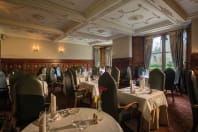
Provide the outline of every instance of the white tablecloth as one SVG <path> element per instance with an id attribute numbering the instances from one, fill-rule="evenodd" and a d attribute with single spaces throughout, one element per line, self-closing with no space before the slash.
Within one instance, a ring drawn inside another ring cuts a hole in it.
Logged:
<path id="1" fill-rule="evenodd" d="M 133 102 L 138 102 L 139 104 L 139 109 L 142 113 L 145 120 L 150 121 L 152 117 L 152 111 L 161 106 L 165 106 L 168 107 L 168 104 L 165 96 L 163 91 L 159 91 L 159 90 L 152 89 L 152 93 L 150 95 L 149 93 L 149 89 L 147 89 L 144 91 L 138 91 L 138 89 L 136 89 L 136 93 L 134 94 L 130 94 L 130 89 L 128 88 L 121 88 L 123 89 L 118 89 L 118 99 L 121 104 L 127 104 Z"/>
<path id="2" fill-rule="evenodd" d="M 53 122 L 49 123 L 50 128 L 52 131 L 61 132 L 74 132 L 79 131 L 77 130 L 79 129 L 72 125 L 72 119 L 73 121 L 75 117 L 75 120 L 86 120 L 91 119 L 93 118 L 93 114 L 97 112 L 96 109 L 84 108 L 76 108 L 79 109 L 79 112 L 75 114 L 77 115 L 71 114 L 70 114 L 64 117 L 60 116 L 59 120 L 57 120 Z M 119 124 L 109 115 L 103 112 L 102 114 L 103 119 L 96 124 L 92 124 L 88 126 L 85 130 L 87 132 L 123 132 L 123 131 Z M 22 132 L 39 132 L 38 121 L 34 121 L 26 127 L 24 128 Z"/>
<path id="3" fill-rule="evenodd" d="M 79 86 L 81 87 L 85 87 L 89 89 L 90 89 L 90 90 L 92 93 L 92 97 L 99 96 L 98 82 L 98 80 L 93 80 L 89 81 L 84 81 L 80 82 Z"/>

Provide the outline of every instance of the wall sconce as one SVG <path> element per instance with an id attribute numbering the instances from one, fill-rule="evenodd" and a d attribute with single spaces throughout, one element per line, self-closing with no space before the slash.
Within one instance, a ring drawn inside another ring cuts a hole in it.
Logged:
<path id="1" fill-rule="evenodd" d="M 34 52 L 38 52 L 40 49 L 41 48 L 37 45 L 33 45 L 32 49 Z"/>
<path id="2" fill-rule="evenodd" d="M 64 53 L 64 49 L 65 51 L 64 47 L 59 47 L 58 50 L 59 53 Z"/>

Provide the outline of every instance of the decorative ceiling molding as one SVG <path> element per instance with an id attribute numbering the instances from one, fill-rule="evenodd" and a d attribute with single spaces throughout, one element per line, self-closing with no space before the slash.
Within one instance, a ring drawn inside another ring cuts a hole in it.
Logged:
<path id="1" fill-rule="evenodd" d="M 86 18 L 89 19 L 95 16 L 96 16 L 101 13 L 105 11 L 104 10 L 108 9 L 118 3 L 122 1 L 120 0 L 98 0 L 94 3 L 95 4 L 91 6 L 83 13 Z"/>
<path id="2" fill-rule="evenodd" d="M 157 32 L 163 29 L 163 30 L 168 28 L 169 27 L 173 25 L 171 24 L 174 24 L 169 21 L 165 21 L 152 25 L 148 25 L 150 26 L 145 27 L 135 30 L 135 34 L 143 34 L 151 32 L 149 33 L 153 32 L 151 33 L 156 32 Z"/>
<path id="3" fill-rule="evenodd" d="M 0 2 L 0 34 L 3 33 L 7 35 L 29 37 L 48 40 L 60 42 L 69 42 L 92 45 L 106 43 L 103 41 L 109 41 L 117 38 L 121 36 L 143 35 L 153 33 L 170 28 L 183 25 L 189 19 L 193 19 L 198 17 L 198 5 L 197 0 L 127 0 L 5 0 Z"/>
<path id="4" fill-rule="evenodd" d="M 164 0 L 165 3 L 180 15 L 182 18 L 186 20 L 188 16 L 185 10 L 182 8 L 181 7 L 175 0 Z"/>
<path id="5" fill-rule="evenodd" d="M 95 21 L 95 23 L 104 27 L 108 27 L 119 31 L 122 33 L 127 34 L 131 34 L 132 36 L 133 30 L 132 32 L 132 28 L 126 27 L 128 26 L 121 25 L 114 23 L 111 22 L 103 19 L 98 19 L 100 20 Z"/>
<path id="6" fill-rule="evenodd" d="M 20 27 L 28 28 L 37 30 L 41 30 L 47 32 L 61 35 L 62 33 L 63 35 L 63 31 L 56 29 L 44 26 L 37 25 L 29 23 L 17 21 L 14 20 L 0 19 L 0 23 L 8 25 L 14 25 Z"/>
<path id="7" fill-rule="evenodd" d="M 181 24 L 186 21 L 185 20 L 184 18 L 183 18 L 178 14 L 173 9 L 167 5 L 168 4 L 164 2 L 166 1 L 158 0 L 145 0 L 150 4 L 156 9 L 165 15 L 169 20 L 175 24 Z"/>
<path id="8" fill-rule="evenodd" d="M 67 8 L 62 6 L 57 5 L 47 0 L 38 0 L 40 1 L 36 0 L 7 0 L 7 1 L 18 4 L 20 5 L 20 4 L 31 7 L 36 8 L 37 8 L 47 11 L 52 11 L 56 13 L 58 15 L 60 15 L 61 14 L 69 19 L 79 22 L 81 22 L 85 21 L 85 17 L 83 17 L 83 16 L 80 12 L 73 10 Z"/>

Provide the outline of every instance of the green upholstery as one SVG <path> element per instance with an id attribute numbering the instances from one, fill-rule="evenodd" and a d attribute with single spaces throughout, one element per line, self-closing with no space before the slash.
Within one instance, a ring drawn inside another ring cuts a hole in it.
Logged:
<path id="1" fill-rule="evenodd" d="M 165 87 L 165 75 L 161 70 L 157 69 L 152 69 L 154 70 L 150 71 L 149 76 L 149 84 L 151 89 L 156 89 L 164 91 Z"/>
<path id="2" fill-rule="evenodd" d="M 76 107 L 77 105 L 77 101 L 83 98 L 83 91 L 78 91 L 75 85 L 73 75 L 71 71 L 71 70 L 68 69 L 64 74 L 63 81 L 63 91 L 64 95 L 70 98 L 75 100 L 73 107 Z"/>
<path id="3" fill-rule="evenodd" d="M 75 86 L 73 78 L 72 73 L 70 70 L 68 70 L 64 73 L 63 82 L 63 86 L 64 84 L 63 90 L 63 94 L 64 92 L 65 96 L 75 97 L 75 92 L 74 94 L 75 88 Z"/>
<path id="4" fill-rule="evenodd" d="M 0 89 L 5 89 L 6 88 L 6 84 L 5 75 L 3 71 L 0 71 Z"/>
<path id="5" fill-rule="evenodd" d="M 197 79 L 193 71 L 188 71 L 186 76 L 187 84 L 188 95 L 190 100 L 192 112 L 193 120 L 193 126 L 191 131 L 194 132 L 196 130 L 198 123 L 198 90 L 197 83 Z"/>
<path id="6" fill-rule="evenodd" d="M 120 76 L 120 70 L 115 66 L 113 66 L 111 72 L 112 77 L 113 77 L 117 84 L 118 89 L 119 88 Z"/>
<path id="7" fill-rule="evenodd" d="M 121 106 L 120 107 L 119 102 L 117 98 L 117 86 L 115 81 L 111 75 L 107 72 L 106 72 L 101 76 L 100 77 L 98 83 L 99 88 L 102 87 L 106 88 L 105 89 L 101 94 L 101 102 L 102 110 L 110 115 L 116 120 L 117 120 L 123 129 L 124 131 L 139 130 L 140 128 L 141 112 L 138 111 L 138 103 L 136 103 L 136 107 L 133 107 L 133 105 L 127 104 L 126 106 Z M 128 126 L 128 122 L 130 122 L 132 121 L 132 123 L 130 123 L 130 126 Z M 130 105 L 130 107 L 126 108 L 127 105 L 128 106 Z M 132 125 L 132 130 L 131 128 Z M 134 127 L 135 125 L 135 129 Z"/>
<path id="8" fill-rule="evenodd" d="M 20 127 L 21 128 L 25 127 L 25 126 L 39 117 L 39 113 L 45 109 L 45 100 L 42 92 L 42 88 L 40 84 L 32 75 L 26 74 L 21 74 L 21 75 L 16 78 L 18 78 L 16 82 L 16 84 L 13 90 L 13 114 L 16 120 L 16 125 Z"/>
<path id="9" fill-rule="evenodd" d="M 94 66 L 93 68 L 92 66 L 92 75 L 94 75 L 98 76 L 99 74 L 99 68 Z"/>
<path id="10" fill-rule="evenodd" d="M 175 71 L 171 68 L 167 68 L 164 72 L 166 76 L 164 77 L 166 77 L 165 80 L 165 90 L 171 90 L 171 92 L 173 100 L 174 102 L 174 93 L 173 92 L 175 87 L 174 86 L 175 75 Z"/>
<path id="11" fill-rule="evenodd" d="M 71 69 L 67 69 L 71 71 L 73 78 L 74 82 L 74 86 L 77 87 L 78 86 L 77 81 L 77 69 L 75 68 L 69 68 Z"/>
<path id="12" fill-rule="evenodd" d="M 103 111 L 104 111 L 109 114 L 113 117 L 114 117 L 114 119 L 118 120 L 118 109 L 117 92 L 117 86 L 114 79 L 113 78 L 108 72 L 105 72 L 99 79 L 98 84 L 99 82 L 98 86 L 100 87 L 102 86 L 106 88 L 106 89 L 102 94 L 101 98 L 102 102 L 102 107 Z"/>

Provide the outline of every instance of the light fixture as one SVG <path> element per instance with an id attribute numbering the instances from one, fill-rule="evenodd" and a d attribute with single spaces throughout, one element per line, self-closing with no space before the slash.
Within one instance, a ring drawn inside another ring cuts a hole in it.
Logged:
<path id="1" fill-rule="evenodd" d="M 64 47 L 59 47 L 58 50 L 59 53 L 64 53 L 64 49 L 65 51 Z"/>
<path id="2" fill-rule="evenodd" d="M 33 45 L 32 49 L 34 52 L 38 52 L 40 49 L 39 45 Z"/>

